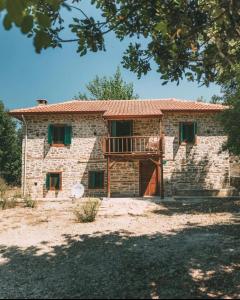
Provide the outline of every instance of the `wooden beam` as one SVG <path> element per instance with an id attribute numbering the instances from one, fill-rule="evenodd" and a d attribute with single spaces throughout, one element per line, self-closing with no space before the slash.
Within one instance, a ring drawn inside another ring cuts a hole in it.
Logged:
<path id="1" fill-rule="evenodd" d="M 161 162 L 160 164 L 160 161 L 157 161 L 151 158 L 150 159 L 151 161 L 158 166 L 160 166 Z"/>
<path id="2" fill-rule="evenodd" d="M 161 140 L 160 157 L 160 170 L 161 174 L 160 179 L 160 195 L 161 199 L 164 199 L 165 195 L 163 194 L 165 194 L 164 187 L 164 180 L 163 163 L 163 155 L 164 139 L 163 141 L 164 137 L 164 135 L 162 132 L 161 136 Z"/>
<path id="3" fill-rule="evenodd" d="M 112 162 L 111 162 L 109 167 L 111 170 L 116 163 L 116 161 Z"/>
<path id="4" fill-rule="evenodd" d="M 161 170 L 160 158 L 159 161 L 157 165 L 157 174 L 158 188 L 158 192 L 160 197 L 162 198 L 161 189 L 162 180 L 161 179 L 161 173 L 162 175 Z"/>
<path id="5" fill-rule="evenodd" d="M 107 159 L 107 197 L 110 198 L 111 196 L 111 183 L 110 176 L 111 178 L 110 173 L 110 164 L 111 162 L 109 156 Z"/>

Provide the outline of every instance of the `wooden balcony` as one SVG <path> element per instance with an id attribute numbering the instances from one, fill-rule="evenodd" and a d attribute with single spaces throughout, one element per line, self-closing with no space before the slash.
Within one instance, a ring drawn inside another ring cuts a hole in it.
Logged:
<path id="1" fill-rule="evenodd" d="M 139 156 L 149 156 L 160 155 L 161 151 L 161 140 L 159 136 L 127 136 L 123 137 L 108 137 L 104 138 L 103 145 L 103 151 L 105 155 L 120 156 L 127 155 L 134 156 L 132 155 Z"/>

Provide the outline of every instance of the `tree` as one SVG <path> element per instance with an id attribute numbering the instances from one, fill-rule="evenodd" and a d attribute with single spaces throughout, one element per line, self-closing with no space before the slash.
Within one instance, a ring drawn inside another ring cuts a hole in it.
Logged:
<path id="1" fill-rule="evenodd" d="M 86 87 L 88 94 L 80 92 L 75 98 L 85 100 L 120 100 L 137 99 L 138 95 L 134 94 L 133 84 L 124 82 L 121 75 L 120 68 L 118 67 L 116 72 L 113 76 L 108 78 L 105 75 L 102 79 L 98 76 L 87 84 Z"/>
<path id="2" fill-rule="evenodd" d="M 215 80 L 221 73 L 229 73 L 233 66 L 240 60 L 240 0 L 157 0 L 92 0 L 91 4 L 100 11 L 99 17 L 88 16 L 83 9 L 82 0 L 0 0 L 0 10 L 4 16 L 3 25 L 8 31 L 14 24 L 28 37 L 33 38 L 36 51 L 40 53 L 42 49 L 62 47 L 64 43 L 77 43 L 77 51 L 81 56 L 90 51 L 96 52 L 105 50 L 105 36 L 112 31 L 119 40 L 130 37 L 131 41 L 123 56 L 123 65 L 140 76 L 150 71 L 155 63 L 165 85 L 169 81 L 178 81 L 185 76 L 190 81 L 196 80 L 207 85 Z M 70 23 L 64 20 L 64 10 L 68 10 L 73 17 Z M 144 46 L 140 43 L 144 39 Z M 70 30 L 72 35 L 68 37 Z"/>
<path id="3" fill-rule="evenodd" d="M 221 91 L 222 95 L 218 96 L 218 95 L 213 96 L 211 103 L 221 103 L 228 106 L 228 107 L 218 118 L 224 129 L 228 137 L 227 141 L 224 146 L 224 149 L 235 155 L 240 155 L 240 66 L 235 66 L 234 77 L 229 76 L 220 78 L 219 82 L 221 85 Z"/>
<path id="4" fill-rule="evenodd" d="M 0 100 L 0 177 L 4 178 L 8 184 L 12 184 L 16 185 L 20 184 L 21 176 L 21 128 L 17 129 L 17 125 L 11 118 L 8 113 L 5 109 L 4 105 Z"/>

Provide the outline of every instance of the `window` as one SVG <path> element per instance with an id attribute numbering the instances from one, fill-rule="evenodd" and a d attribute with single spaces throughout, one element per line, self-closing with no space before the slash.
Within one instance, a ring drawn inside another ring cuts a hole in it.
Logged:
<path id="1" fill-rule="evenodd" d="M 133 130 L 133 122 L 131 121 L 112 121 L 111 124 L 111 137 L 125 137 L 132 136 Z M 115 140 L 111 140 L 111 145 L 110 143 L 111 151 L 112 152 L 128 152 L 132 149 L 131 146 L 131 139 L 113 139 Z"/>
<path id="2" fill-rule="evenodd" d="M 133 127 L 133 122 L 131 121 L 112 121 L 111 124 L 111 136 L 114 137 L 119 137 L 130 136 L 132 135 Z"/>
<path id="3" fill-rule="evenodd" d="M 192 144 L 196 142 L 197 127 L 197 123 L 195 122 L 187 122 L 183 123 L 180 123 L 180 143 L 182 143 L 183 142 Z"/>
<path id="4" fill-rule="evenodd" d="M 57 173 L 48 173 L 46 177 L 46 189 L 52 191 L 60 191 L 62 188 L 62 174 L 59 172 L 55 172 Z"/>
<path id="5" fill-rule="evenodd" d="M 104 187 L 104 171 L 89 171 L 89 189 L 103 189 Z"/>
<path id="6" fill-rule="evenodd" d="M 64 126 L 54 126 L 53 129 L 52 137 L 53 141 L 53 144 L 64 144 L 65 129 Z"/>
<path id="7" fill-rule="evenodd" d="M 60 146 L 69 145 L 71 144 L 72 136 L 72 128 L 71 126 L 63 125 L 49 125 L 48 130 L 48 143 L 51 145 Z"/>

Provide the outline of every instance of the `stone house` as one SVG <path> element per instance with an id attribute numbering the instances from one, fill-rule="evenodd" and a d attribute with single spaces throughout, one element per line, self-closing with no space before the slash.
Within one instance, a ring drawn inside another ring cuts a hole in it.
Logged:
<path id="1" fill-rule="evenodd" d="M 229 153 L 220 151 L 226 137 L 215 116 L 225 108 L 223 106 L 199 102 L 182 101 L 174 99 L 165 100 L 148 100 L 72 101 L 56 104 L 47 104 L 47 100 L 38 100 L 38 105 L 31 108 L 14 110 L 9 113 L 22 121 L 25 127 L 25 137 L 23 141 L 23 161 L 22 184 L 24 194 L 29 193 L 36 199 L 49 199 L 53 198 L 64 199 L 71 197 L 72 188 L 77 183 L 82 183 L 85 188 L 85 196 L 146 196 L 163 195 L 170 196 L 180 194 L 209 193 L 217 194 L 230 187 L 230 174 Z"/>

